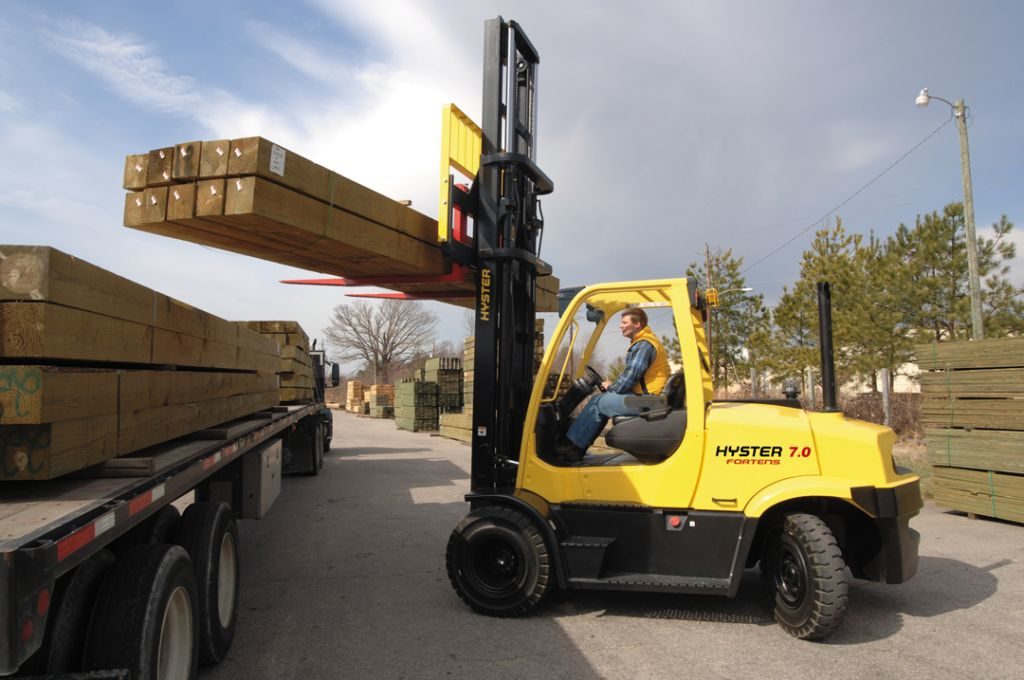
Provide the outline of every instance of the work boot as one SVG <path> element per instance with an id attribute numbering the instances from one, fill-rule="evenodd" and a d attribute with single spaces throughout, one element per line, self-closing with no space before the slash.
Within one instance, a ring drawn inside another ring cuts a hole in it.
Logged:
<path id="1" fill-rule="evenodd" d="M 585 456 L 586 452 L 566 437 L 563 437 L 556 442 L 554 449 L 556 458 L 561 461 L 570 463 L 579 462 Z"/>

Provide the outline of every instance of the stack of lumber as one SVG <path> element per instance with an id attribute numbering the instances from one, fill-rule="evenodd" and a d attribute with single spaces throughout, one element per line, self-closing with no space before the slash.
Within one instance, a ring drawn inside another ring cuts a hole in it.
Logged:
<path id="1" fill-rule="evenodd" d="M 276 368 L 279 360 L 277 343 L 50 247 L 1 245 L 0 256 L 0 480 L 49 479 L 277 405 L 278 401 Z"/>
<path id="2" fill-rule="evenodd" d="M 922 406 L 922 422 L 926 429 L 928 457 L 934 468 L 935 502 L 941 505 L 971 513 L 1024 523 L 1024 338 L 1002 338 L 968 342 L 935 343 L 917 348 L 921 370 Z"/>
<path id="3" fill-rule="evenodd" d="M 245 321 L 240 323 L 277 343 L 280 348 L 280 358 L 277 372 L 279 377 L 280 399 L 281 403 L 307 403 L 315 400 L 315 380 L 313 363 L 309 353 L 309 345 L 308 336 L 296 321 Z"/>
<path id="4" fill-rule="evenodd" d="M 186 143 L 126 156 L 123 188 L 130 190 L 125 199 L 124 225 L 132 228 L 340 277 L 441 275 L 452 271 L 439 246 L 437 221 L 261 137 Z M 430 284 L 412 283 L 385 286 L 403 292 L 473 292 L 475 284 L 472 280 Z M 557 311 L 558 280 L 550 276 L 538 280 L 537 311 Z M 473 295 L 449 301 L 472 308 Z"/>
<path id="5" fill-rule="evenodd" d="M 420 431 L 436 431 L 438 427 L 439 385 L 435 382 L 407 380 L 395 386 L 394 414 L 397 428 L 415 432 Z"/>
<path id="6" fill-rule="evenodd" d="M 395 388 L 393 384 L 374 384 L 364 391 L 364 400 L 367 405 L 366 412 L 370 417 L 377 418 L 394 418 L 394 404 Z"/>
<path id="7" fill-rule="evenodd" d="M 464 339 L 464 348 L 462 361 L 463 371 L 462 379 L 463 401 L 464 406 L 461 412 L 442 413 L 439 417 L 439 432 L 442 436 L 467 443 L 472 443 L 473 391 L 474 387 L 473 378 L 474 374 L 475 338 L 471 336 Z"/>
<path id="8" fill-rule="evenodd" d="M 441 413 L 457 413 L 461 411 L 463 406 L 463 375 L 461 359 L 454 357 L 432 357 L 426 361 L 423 371 L 423 381 L 437 383 L 438 389 L 438 406 Z"/>
<path id="9" fill-rule="evenodd" d="M 361 414 L 364 413 L 364 386 L 361 381 L 349 380 L 346 389 L 346 395 L 345 408 L 348 412 Z"/>
<path id="10" fill-rule="evenodd" d="M 439 433 L 443 436 L 468 443 L 472 442 L 475 344 L 475 338 L 471 336 L 466 338 L 464 342 L 463 365 L 463 410 L 459 413 L 442 413 L 439 417 Z M 539 369 L 544 350 L 544 319 L 535 319 L 535 326 L 536 339 L 534 349 L 535 362 L 534 367 L 534 375 Z"/>

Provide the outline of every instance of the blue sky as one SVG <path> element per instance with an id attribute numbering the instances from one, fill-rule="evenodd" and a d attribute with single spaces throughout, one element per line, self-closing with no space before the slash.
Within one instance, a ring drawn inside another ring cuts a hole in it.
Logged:
<path id="1" fill-rule="evenodd" d="M 51 245 L 227 318 L 297 318 L 313 337 L 326 325 L 332 306 L 343 299 L 337 289 L 287 287 L 276 281 L 309 273 L 122 228 L 123 156 L 188 140 L 261 135 L 435 217 L 440 109 L 449 100 L 479 117 L 483 21 L 500 13 L 521 23 L 541 53 L 539 164 L 555 182 L 555 193 L 546 199 L 544 253 L 565 284 L 681 275 L 707 243 L 755 262 L 823 217 L 946 120 L 949 109 L 938 102 L 919 110 L 912 103 L 921 86 L 946 99 L 964 98 L 971 110 L 970 142 L 977 222 L 982 234 L 1004 213 L 1017 224 L 1018 250 L 1024 243 L 1024 83 L 1019 38 L 1024 6 L 1015 2 L 646 2 L 553 2 L 300 0 L 292 3 L 248 1 L 136 3 L 7 0 L 0 11 L 0 142 L 7 158 L 0 166 L 0 242 Z M 886 235 L 902 223 L 962 198 L 957 134 L 951 123 L 838 212 L 848 230 Z M 747 271 L 748 284 L 772 303 L 797 274 L 801 254 L 813 237 L 813 228 Z M 463 312 L 438 304 L 442 338 L 462 337 Z M 1024 275 L 1018 258 L 1011 277 L 1022 286 Z"/>

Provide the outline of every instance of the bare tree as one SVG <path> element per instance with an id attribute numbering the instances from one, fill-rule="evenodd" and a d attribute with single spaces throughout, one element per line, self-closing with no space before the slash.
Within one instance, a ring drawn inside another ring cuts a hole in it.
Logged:
<path id="1" fill-rule="evenodd" d="M 376 382 L 383 383 L 389 382 L 392 370 L 425 349 L 429 348 L 434 340 L 434 329 L 437 323 L 437 316 L 420 303 L 395 300 L 385 300 L 380 303 L 361 301 L 340 304 L 334 308 L 330 325 L 324 331 L 326 337 L 337 350 L 337 357 L 342 360 L 364 360 L 368 369 L 372 369 Z"/>

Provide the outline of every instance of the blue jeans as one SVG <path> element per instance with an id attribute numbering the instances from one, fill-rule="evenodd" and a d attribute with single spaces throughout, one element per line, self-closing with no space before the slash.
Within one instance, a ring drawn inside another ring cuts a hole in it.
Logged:
<path id="1" fill-rule="evenodd" d="M 628 396 L 635 396 L 631 393 L 625 394 L 605 392 L 590 399 L 579 415 L 572 424 L 567 433 L 568 439 L 581 449 L 586 450 L 595 440 L 611 417 L 620 416 L 632 416 L 639 415 L 639 411 L 625 407 L 624 399 Z"/>

